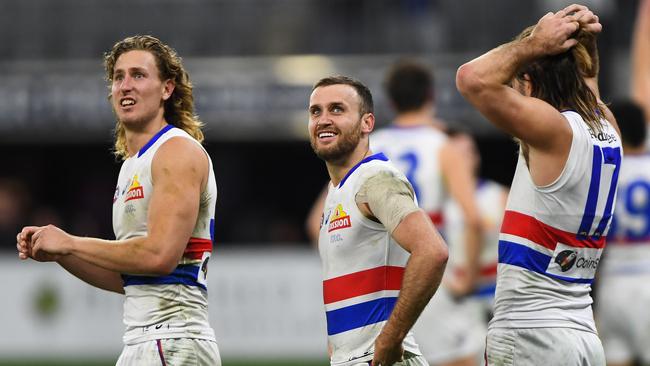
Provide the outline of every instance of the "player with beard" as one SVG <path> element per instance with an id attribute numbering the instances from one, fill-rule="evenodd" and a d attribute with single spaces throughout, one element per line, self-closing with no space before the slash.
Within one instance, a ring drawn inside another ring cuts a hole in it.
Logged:
<path id="1" fill-rule="evenodd" d="M 425 213 L 417 207 L 411 185 L 383 154 L 374 154 L 370 151 L 368 137 L 375 123 L 371 93 L 365 85 L 349 77 L 337 76 L 322 79 L 315 84 L 309 101 L 309 132 L 311 145 L 317 156 L 324 160 L 331 180 L 325 200 L 319 235 L 319 250 L 323 267 L 323 295 L 326 313 L 328 338 L 332 365 L 341 366 L 364 365 L 427 365 L 409 330 L 439 285 L 448 255 L 446 245 Z"/>

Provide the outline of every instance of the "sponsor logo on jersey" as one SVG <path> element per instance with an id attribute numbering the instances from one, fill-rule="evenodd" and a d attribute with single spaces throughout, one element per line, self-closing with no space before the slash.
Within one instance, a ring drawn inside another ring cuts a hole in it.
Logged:
<path id="1" fill-rule="evenodd" d="M 558 254 L 555 259 L 555 263 L 559 265 L 562 272 L 566 272 L 574 265 L 576 261 L 577 255 L 576 251 L 572 250 L 565 250 Z"/>
<path id="2" fill-rule="evenodd" d="M 113 203 L 115 203 L 116 202 L 118 197 L 119 197 L 120 190 L 119 185 L 117 185 L 115 190 L 113 199 Z"/>
<path id="3" fill-rule="evenodd" d="M 329 221 L 328 232 L 345 228 L 351 227 L 351 221 L 350 217 L 344 210 L 341 204 L 338 204 L 336 208 L 330 217 Z"/>
<path id="4" fill-rule="evenodd" d="M 593 279 L 600 260 L 602 249 L 594 248 L 583 248 L 573 247 L 560 243 L 558 243 L 551 261 L 547 269 L 548 273 L 570 278 L 579 279 Z"/>
<path id="5" fill-rule="evenodd" d="M 140 199 L 144 198 L 144 191 L 138 180 L 138 176 L 134 175 L 132 182 L 126 194 L 125 202 L 127 202 L 131 200 Z"/>
<path id="6" fill-rule="evenodd" d="M 612 134 L 605 132 L 594 132 L 594 131 L 590 129 L 590 134 L 593 139 L 596 139 L 602 142 L 612 143 L 616 141 L 617 141 L 617 137 L 615 134 L 611 133 Z"/>

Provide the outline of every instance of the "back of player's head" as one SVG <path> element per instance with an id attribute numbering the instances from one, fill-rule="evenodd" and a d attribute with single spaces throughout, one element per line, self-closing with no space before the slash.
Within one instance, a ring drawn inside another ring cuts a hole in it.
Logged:
<path id="1" fill-rule="evenodd" d="M 111 50 L 104 55 L 104 63 L 107 82 L 112 82 L 115 65 L 120 56 L 127 52 L 137 50 L 147 51 L 154 56 L 161 81 L 172 80 L 174 84 L 174 89 L 171 95 L 164 103 L 164 117 L 166 122 L 184 130 L 198 141 L 202 142 L 204 138 L 202 130 L 203 123 L 199 119 L 194 112 L 193 87 L 188 74 L 184 68 L 180 57 L 175 50 L 155 37 L 148 35 L 136 35 L 124 39 L 115 43 Z M 127 155 L 124 126 L 118 120 L 116 130 L 115 154 L 125 159 Z"/>
<path id="2" fill-rule="evenodd" d="M 419 109 L 426 103 L 434 100 L 434 77 L 429 68 L 413 60 L 404 59 L 398 62 L 391 67 L 386 75 L 385 84 L 386 91 L 395 109 L 399 113 L 413 111 Z"/>
<path id="3" fill-rule="evenodd" d="M 614 115 L 620 128 L 622 140 L 624 144 L 635 148 L 642 147 L 645 143 L 647 132 L 646 120 L 642 108 L 636 103 L 630 100 L 620 100 L 614 102 L 610 105 L 610 109 Z"/>
<path id="4" fill-rule="evenodd" d="M 359 110 L 361 115 L 374 112 L 374 104 L 372 95 L 368 87 L 358 80 L 347 76 L 339 75 L 322 78 L 314 84 L 312 91 L 320 87 L 336 85 L 348 85 L 355 89 L 360 98 L 360 103 Z"/>
<path id="5" fill-rule="evenodd" d="M 592 59 L 582 41 L 569 50 L 560 54 L 539 58 L 521 67 L 516 76 L 519 81 L 529 81 L 531 86 L 531 96 L 544 100 L 560 111 L 572 110 L 581 115 L 585 122 L 594 130 L 601 130 L 600 120 L 604 112 L 598 103 L 595 95 L 586 83 L 585 77 L 595 77 L 596 61 Z M 517 38 L 521 40 L 531 35 L 534 25 L 525 29 Z M 587 38 L 579 33 L 574 36 L 583 41 Z"/>

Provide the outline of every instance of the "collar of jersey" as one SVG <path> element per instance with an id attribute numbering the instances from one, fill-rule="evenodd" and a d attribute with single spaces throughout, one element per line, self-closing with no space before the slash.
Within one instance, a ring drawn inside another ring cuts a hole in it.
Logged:
<path id="1" fill-rule="evenodd" d="M 138 158 L 144 154 L 161 136 L 171 129 L 175 127 L 174 126 L 170 124 L 169 124 L 163 128 L 154 135 L 140 150 L 138 154 Z"/>
<path id="2" fill-rule="evenodd" d="M 386 161 L 390 160 L 383 154 L 385 153 L 378 153 L 373 155 L 372 155 L 365 158 L 350 169 L 338 186 L 338 188 L 341 188 L 344 184 L 348 178 L 357 168 L 363 164 L 373 160 L 379 160 Z"/>

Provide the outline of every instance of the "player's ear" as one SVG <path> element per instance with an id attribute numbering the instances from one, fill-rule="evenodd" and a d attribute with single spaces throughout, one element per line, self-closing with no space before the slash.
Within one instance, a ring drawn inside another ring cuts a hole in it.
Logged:
<path id="1" fill-rule="evenodd" d="M 163 82 L 163 85 L 162 96 L 165 101 L 170 98 L 175 88 L 175 83 L 172 79 L 168 79 Z"/>
<path id="2" fill-rule="evenodd" d="M 362 115 L 361 120 L 361 131 L 364 133 L 369 133 L 373 131 L 375 123 L 375 117 L 373 113 L 366 113 Z"/>

